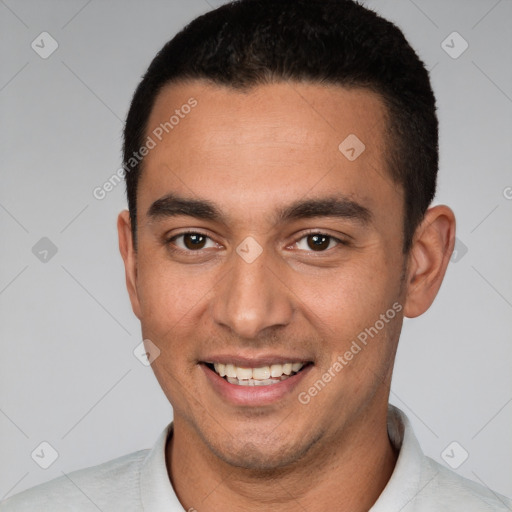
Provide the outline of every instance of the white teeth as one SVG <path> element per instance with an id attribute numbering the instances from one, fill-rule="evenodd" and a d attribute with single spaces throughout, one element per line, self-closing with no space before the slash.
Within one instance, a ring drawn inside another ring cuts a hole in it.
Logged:
<path id="1" fill-rule="evenodd" d="M 227 380 L 229 383 L 244 386 L 264 386 L 269 385 L 276 384 L 288 377 L 282 376 L 281 379 L 274 379 L 258 380 L 254 379 L 242 380 L 238 380 L 237 378 L 233 378 L 227 377 Z"/>
<path id="2" fill-rule="evenodd" d="M 226 375 L 225 367 L 226 365 L 220 363 L 216 365 L 216 370 L 222 378 L 223 377 Z"/>
<path id="3" fill-rule="evenodd" d="M 254 385 L 257 386 L 263 386 L 270 385 L 281 381 L 271 379 L 259 380 L 253 379 L 254 381 Z"/>
<path id="4" fill-rule="evenodd" d="M 228 377 L 235 378 L 237 377 L 237 373 L 234 365 L 230 364 L 226 364 L 225 367 L 226 376 Z"/>
<path id="5" fill-rule="evenodd" d="M 239 380 L 247 380 L 252 378 L 253 376 L 253 372 L 252 368 L 249 368 L 235 367 L 236 373 L 238 375 L 236 375 Z"/>
<path id="6" fill-rule="evenodd" d="M 264 366 L 266 367 L 254 368 L 252 371 L 252 378 L 258 380 L 264 380 L 268 379 L 271 375 L 270 374 L 270 367 L 268 366 Z"/>
<path id="7" fill-rule="evenodd" d="M 279 364 L 272 364 L 270 368 L 270 376 L 273 377 L 281 377 L 281 376 L 283 373 L 283 365 Z"/>
<path id="8" fill-rule="evenodd" d="M 270 366 L 266 366 L 255 368 L 238 367 L 232 364 L 214 363 L 215 370 L 221 377 L 225 377 L 231 384 L 248 385 L 267 385 L 279 382 L 288 378 L 291 374 L 299 371 L 304 365 L 304 363 L 294 363 L 274 364 Z"/>

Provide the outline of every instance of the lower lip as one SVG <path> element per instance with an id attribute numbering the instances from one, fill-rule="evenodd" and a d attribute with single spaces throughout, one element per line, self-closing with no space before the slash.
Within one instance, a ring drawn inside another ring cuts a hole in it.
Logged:
<path id="1" fill-rule="evenodd" d="M 296 374 L 278 383 L 262 386 L 243 386 L 230 383 L 204 364 L 200 364 L 208 380 L 211 384 L 214 390 L 223 398 L 234 405 L 255 406 L 260 406 L 272 404 L 278 401 L 291 393 L 305 377 L 312 367 L 311 363 Z"/>

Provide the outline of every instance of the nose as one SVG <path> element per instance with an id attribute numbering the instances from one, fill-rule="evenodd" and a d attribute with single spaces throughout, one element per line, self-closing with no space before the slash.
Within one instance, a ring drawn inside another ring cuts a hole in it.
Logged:
<path id="1" fill-rule="evenodd" d="M 236 252 L 231 255 L 228 274 L 219 283 L 213 301 L 212 312 L 214 320 L 217 324 L 230 329 L 235 336 L 245 339 L 258 339 L 266 329 L 272 332 L 273 328 L 286 326 L 290 323 L 294 311 L 292 299 L 293 294 L 282 280 L 282 276 L 278 276 L 278 270 L 273 262 L 273 257 L 269 250 L 265 250 L 253 261 L 245 259 Z"/>

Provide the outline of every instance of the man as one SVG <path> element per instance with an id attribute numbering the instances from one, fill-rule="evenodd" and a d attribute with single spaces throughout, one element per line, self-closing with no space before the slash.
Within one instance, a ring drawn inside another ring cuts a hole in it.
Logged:
<path id="1" fill-rule="evenodd" d="M 119 241 L 132 308 L 141 323 L 147 354 L 162 389 L 173 406 L 174 418 L 151 451 L 145 450 L 55 480 L 10 498 L 0 508 L 4 511 L 32 510 L 259 511 L 503 511 L 512 509 L 512 501 L 451 472 L 422 454 L 405 414 L 388 404 L 392 370 L 403 318 L 421 316 L 431 305 L 441 285 L 454 246 L 455 218 L 448 206 L 429 207 L 435 193 L 438 158 L 435 101 L 425 68 L 397 28 L 351 0 L 244 0 L 222 7 L 195 20 L 164 47 L 151 64 L 133 98 L 125 128 L 124 162 L 129 209 L 118 216 Z"/>

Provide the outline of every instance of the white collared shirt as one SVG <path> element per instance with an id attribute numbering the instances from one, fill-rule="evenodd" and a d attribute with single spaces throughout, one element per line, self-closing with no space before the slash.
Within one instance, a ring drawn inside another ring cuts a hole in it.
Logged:
<path id="1" fill-rule="evenodd" d="M 22 492 L 0 503 L 0 512 L 62 512 L 66 511 L 89 512 L 131 511 L 160 512 L 181 512 L 185 510 L 178 500 L 168 476 L 165 459 L 165 448 L 168 437 L 172 432 L 172 422 L 163 430 L 152 450 L 141 450 L 90 468 L 78 470 Z M 497 494 L 483 486 L 460 476 L 424 455 L 415 436 L 409 421 L 404 413 L 390 404 L 388 411 L 388 436 L 400 453 L 391 478 L 369 512 L 512 512 L 512 500 Z"/>

